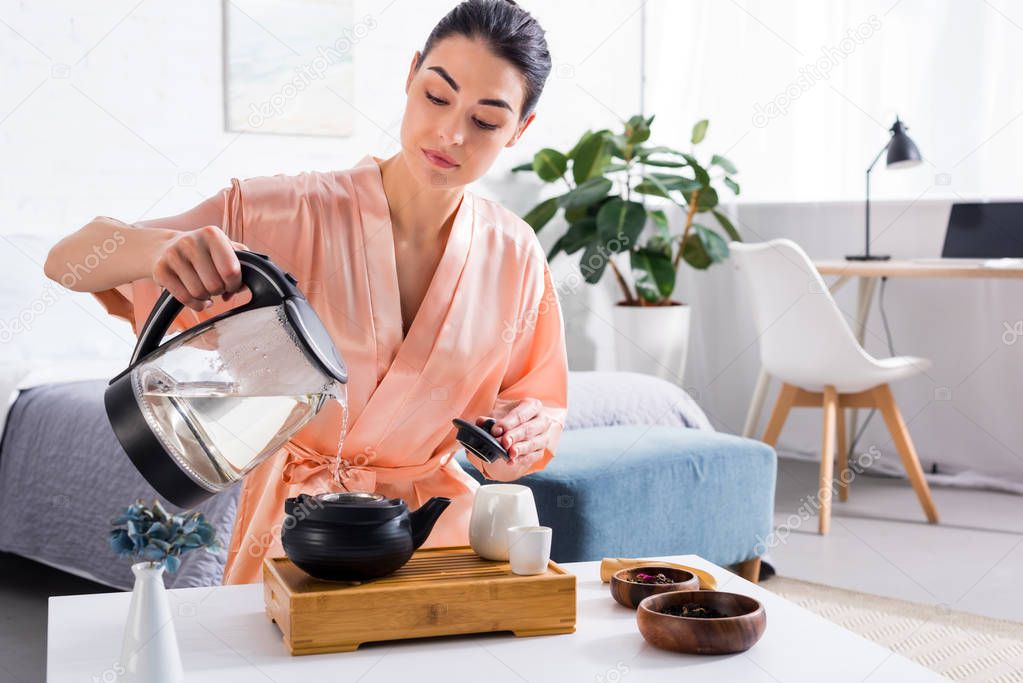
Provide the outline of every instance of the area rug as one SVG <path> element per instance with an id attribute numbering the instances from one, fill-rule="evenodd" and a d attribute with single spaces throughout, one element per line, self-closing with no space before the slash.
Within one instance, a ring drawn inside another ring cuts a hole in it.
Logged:
<path id="1" fill-rule="evenodd" d="M 831 621 L 952 680 L 974 683 L 1023 683 L 1023 623 L 994 619 L 951 610 L 942 606 L 924 605 L 777 576 L 762 581 L 761 586 Z"/>

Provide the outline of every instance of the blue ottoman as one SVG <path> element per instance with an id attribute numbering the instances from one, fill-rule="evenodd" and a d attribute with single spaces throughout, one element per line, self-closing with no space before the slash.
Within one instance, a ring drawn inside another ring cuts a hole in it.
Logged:
<path id="1" fill-rule="evenodd" d="M 695 553 L 723 567 L 751 559 L 764 552 L 763 542 L 772 530 L 777 455 L 771 447 L 757 441 L 711 431 L 659 426 L 632 425 L 565 430 L 557 452 L 545 469 L 517 481 L 532 488 L 541 524 L 553 527 L 552 559 L 559 562 L 598 560 L 604 557 L 641 557 Z M 456 455 L 463 468 L 482 483 L 489 483 L 461 452 Z"/>

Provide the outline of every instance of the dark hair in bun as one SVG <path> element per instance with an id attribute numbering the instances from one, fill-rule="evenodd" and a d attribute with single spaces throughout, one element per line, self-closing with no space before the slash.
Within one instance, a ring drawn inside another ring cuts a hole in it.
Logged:
<path id="1" fill-rule="evenodd" d="M 520 7 L 512 0 L 464 0 L 440 20 L 430 34 L 422 50 L 420 64 L 438 42 L 447 37 L 457 35 L 483 40 L 493 53 L 514 65 L 524 77 L 525 93 L 521 115 L 521 120 L 534 110 L 551 69 L 551 60 L 545 37 L 545 32 L 531 14 Z"/>

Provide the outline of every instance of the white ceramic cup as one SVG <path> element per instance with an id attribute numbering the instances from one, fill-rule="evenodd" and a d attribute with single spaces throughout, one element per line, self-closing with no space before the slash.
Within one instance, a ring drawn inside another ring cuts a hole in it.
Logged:
<path id="1" fill-rule="evenodd" d="M 552 536 L 552 531 L 550 527 L 540 526 L 517 526 L 508 528 L 509 556 L 512 572 L 521 575 L 532 575 L 545 573 L 549 564 Z"/>
<path id="2" fill-rule="evenodd" d="M 492 484 L 480 486 L 475 493 L 469 527 L 469 542 L 476 554 L 485 559 L 503 561 L 509 560 L 507 530 L 511 526 L 538 526 L 538 518 L 535 503 L 531 489 L 525 486 L 516 484 Z"/>

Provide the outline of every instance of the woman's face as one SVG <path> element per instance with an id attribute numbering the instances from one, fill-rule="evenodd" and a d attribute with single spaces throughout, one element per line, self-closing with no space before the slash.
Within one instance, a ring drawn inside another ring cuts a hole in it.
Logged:
<path id="1" fill-rule="evenodd" d="M 407 101 L 401 128 L 401 145 L 410 167 L 421 179 L 424 186 L 443 188 L 465 185 L 484 175 L 503 147 L 512 147 L 536 114 L 532 112 L 524 121 L 520 121 L 525 88 L 523 76 L 512 64 L 494 55 L 482 42 L 459 36 L 451 36 L 436 43 L 422 63 L 420 52 L 415 53 L 406 85 Z"/>

